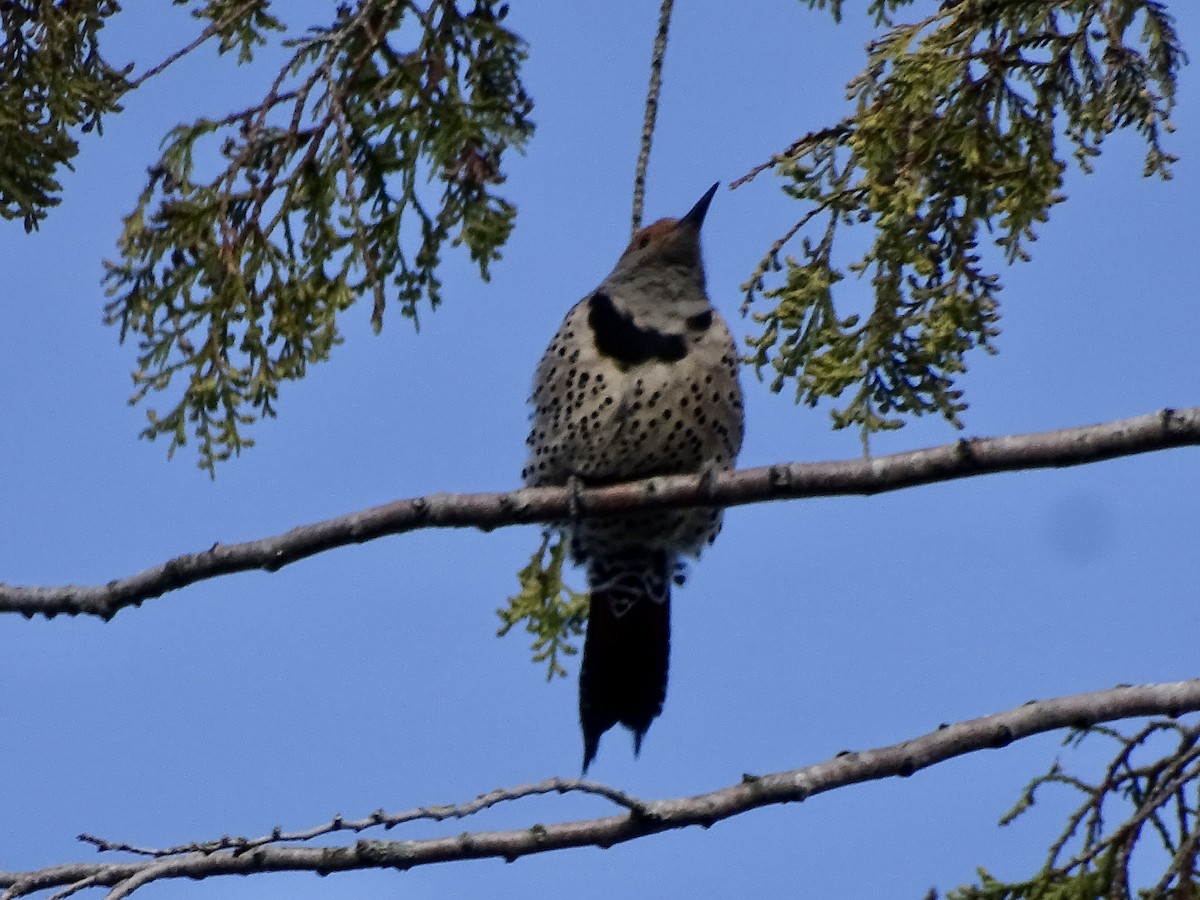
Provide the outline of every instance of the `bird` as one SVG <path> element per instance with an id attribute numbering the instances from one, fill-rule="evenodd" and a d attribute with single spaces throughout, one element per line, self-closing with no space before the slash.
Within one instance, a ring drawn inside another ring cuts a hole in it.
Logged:
<path id="1" fill-rule="evenodd" d="M 744 435 L 743 397 L 738 375 L 739 357 L 730 329 L 708 298 L 700 241 L 701 228 L 719 184 L 714 184 L 683 217 L 662 219 L 636 232 L 609 275 L 569 311 L 537 366 L 530 402 L 532 409 L 527 461 L 521 477 L 529 487 L 566 486 L 572 491 L 662 475 L 697 474 L 707 477 L 734 468 Z M 721 529 L 723 510 L 713 506 L 572 519 L 556 523 L 574 562 L 586 568 L 590 597 L 579 683 L 579 714 L 584 746 L 583 774 L 596 756 L 602 735 L 619 723 L 632 732 L 636 757 L 649 726 L 662 711 L 667 689 L 670 646 L 670 597 L 672 584 L 684 584 L 686 557 L 697 557 Z"/>

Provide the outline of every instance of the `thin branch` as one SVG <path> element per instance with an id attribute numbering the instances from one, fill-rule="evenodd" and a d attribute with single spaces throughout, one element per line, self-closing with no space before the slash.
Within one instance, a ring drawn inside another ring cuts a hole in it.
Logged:
<path id="1" fill-rule="evenodd" d="M 1177 447 L 1200 445 L 1200 406 L 1182 410 L 1167 410 L 1103 424 L 1023 435 L 962 439 L 952 444 L 880 457 L 817 463 L 786 463 L 723 474 L 707 479 L 692 475 L 668 476 L 580 491 L 574 514 L 601 515 L 711 505 L 728 507 L 778 500 L 829 496 L 868 495 L 991 473 L 1080 465 Z M 0 612 L 18 612 L 28 617 L 84 614 L 109 619 L 120 610 L 209 578 L 252 570 L 271 571 L 331 549 L 426 528 L 473 527 L 486 530 L 520 524 L 555 522 L 573 514 L 572 493 L 565 488 L 529 488 L 505 493 L 439 494 L 401 500 L 297 528 L 280 535 L 238 544 L 215 544 L 208 550 L 181 555 L 142 572 L 101 585 L 21 586 L 0 583 Z"/>
<path id="2" fill-rule="evenodd" d="M 240 854 L 270 844 L 302 842 L 341 831 L 360 833 L 371 828 L 382 827 L 386 830 L 415 821 L 441 821 L 466 818 L 483 810 L 527 797 L 555 793 L 581 793 L 603 797 L 634 814 L 645 815 L 647 808 L 646 802 L 605 784 L 578 779 L 565 779 L 555 777 L 531 784 L 493 790 L 465 803 L 417 808 L 397 813 L 389 813 L 381 808 L 359 819 L 346 819 L 339 814 L 327 822 L 298 831 L 286 832 L 279 825 L 268 834 L 252 838 L 226 836 L 216 839 L 164 848 L 151 848 L 113 841 L 85 833 L 79 835 L 79 840 L 95 847 L 101 852 L 122 852 L 159 859 L 193 853 L 211 853 L 230 850 Z"/>
<path id="3" fill-rule="evenodd" d="M 631 234 L 636 234 L 642 225 L 646 176 L 657 114 L 662 82 L 662 73 L 674 0 L 662 0 L 659 21 L 652 54 L 650 80 L 647 93 L 639 154 L 635 171 L 634 191 L 632 211 Z"/>
<path id="4" fill-rule="evenodd" d="M 63 900 L 81 891 L 91 887 L 98 886 L 94 877 L 87 877 L 71 884 L 47 898 L 47 900 Z"/>
<path id="5" fill-rule="evenodd" d="M 185 46 L 174 52 L 157 64 L 130 81 L 129 89 L 135 89 L 151 78 L 161 73 L 185 56 L 192 52 L 212 37 L 220 33 L 256 4 L 257 0 L 248 0 L 219 20 L 215 20 L 201 32 L 198 36 Z"/>
<path id="6" fill-rule="evenodd" d="M 751 181 L 766 170 L 798 157 L 811 146 L 834 137 L 843 137 L 853 132 L 854 117 L 847 117 L 835 125 L 808 133 L 799 138 L 786 148 L 766 161 L 756 166 L 730 183 L 730 189 L 734 190 Z"/>
<path id="7" fill-rule="evenodd" d="M 73 863 L 30 872 L 0 872 L 1 900 L 9 900 L 66 885 L 86 883 L 113 888 L 108 898 L 125 897 L 144 884 L 169 878 L 204 878 L 231 874 L 245 875 L 274 871 L 309 871 L 321 874 L 368 869 L 408 869 L 433 863 L 496 857 L 511 861 L 528 855 L 583 846 L 607 847 L 661 832 L 697 825 L 704 827 L 760 807 L 793 802 L 853 784 L 911 775 L 935 764 L 981 750 L 1003 747 L 1023 738 L 1067 727 L 1082 727 L 1135 716 L 1166 715 L 1171 717 L 1200 710 L 1200 679 L 1172 683 L 1130 686 L 1030 703 L 1008 711 L 947 726 L 906 742 L 860 752 L 845 752 L 817 765 L 763 776 L 744 775 L 740 783 L 692 797 L 638 803 L 635 810 L 619 815 L 502 831 L 465 833 L 423 840 L 360 840 L 346 847 L 260 846 L 248 852 L 226 850 L 120 863 Z"/>

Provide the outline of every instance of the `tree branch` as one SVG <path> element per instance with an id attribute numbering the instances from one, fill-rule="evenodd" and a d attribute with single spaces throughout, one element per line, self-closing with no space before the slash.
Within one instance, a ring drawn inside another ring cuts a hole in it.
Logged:
<path id="1" fill-rule="evenodd" d="M 164 59 L 130 81 L 130 89 L 136 89 L 148 80 L 160 74 L 182 58 L 198 48 L 212 37 L 221 33 L 253 8 L 258 0 L 248 0 L 222 18 L 213 20 L 198 36 L 186 45 L 170 54 Z"/>
<path id="2" fill-rule="evenodd" d="M 589 516 L 707 505 L 736 506 L 775 500 L 825 496 L 868 495 L 990 473 L 1080 465 L 1177 447 L 1200 445 L 1200 407 L 1159 412 L 1097 425 L 1020 435 L 962 439 L 952 444 L 880 457 L 816 463 L 788 463 L 736 471 L 705 479 L 695 476 L 668 476 L 585 490 L 579 493 L 578 511 Z M 279 535 L 238 544 L 215 544 L 208 550 L 181 555 L 142 572 L 101 585 L 22 586 L 0 583 L 0 612 L 18 612 L 28 617 L 84 614 L 109 619 L 120 610 L 203 580 L 252 569 L 270 571 L 334 548 L 425 528 L 474 527 L 487 530 L 513 525 L 562 520 L 571 515 L 571 496 L 567 488 L 529 488 L 505 493 L 441 494 L 402 500 L 296 528 Z"/>
<path id="3" fill-rule="evenodd" d="M 844 751 L 828 761 L 798 769 L 762 776 L 745 775 L 739 784 L 696 796 L 658 801 L 641 801 L 587 782 L 553 779 L 548 782 L 495 792 L 463 806 L 442 808 L 465 815 L 507 799 L 550 791 L 603 793 L 628 810 L 618 815 L 503 831 L 477 832 L 413 841 L 361 839 L 346 847 L 302 847 L 249 841 L 250 849 L 208 849 L 213 845 L 191 845 L 180 855 L 117 863 L 72 863 L 29 872 L 0 872 L 1 900 L 9 900 L 60 887 L 62 896 L 90 886 L 112 887 L 108 899 L 123 898 L 152 881 L 184 877 L 195 879 L 234 874 L 245 875 L 273 871 L 309 871 L 321 874 L 366 869 L 407 869 L 432 863 L 484 858 L 514 860 L 527 855 L 582 846 L 607 847 L 660 832 L 696 825 L 704 827 L 763 806 L 802 801 L 812 796 L 850 785 L 896 776 L 907 777 L 931 765 L 981 750 L 1002 747 L 1027 737 L 1067 727 L 1078 728 L 1135 716 L 1156 715 L 1175 716 L 1200 710 L 1200 678 L 1173 683 L 1130 686 L 1029 703 L 1015 709 L 951 725 L 901 743 L 860 752 Z M 396 816 L 373 814 L 371 824 L 427 818 L 427 809 Z M 308 835 L 326 834 L 352 825 L 338 820 L 309 830 Z M 289 837 L 277 830 L 274 841 Z"/>
<path id="4" fill-rule="evenodd" d="M 662 83 L 662 73 L 674 0 L 662 0 L 658 27 L 652 55 L 650 77 L 645 104 L 644 119 L 639 152 L 635 172 L 631 225 L 631 236 L 636 234 L 642 226 L 646 176 L 655 126 Z"/>

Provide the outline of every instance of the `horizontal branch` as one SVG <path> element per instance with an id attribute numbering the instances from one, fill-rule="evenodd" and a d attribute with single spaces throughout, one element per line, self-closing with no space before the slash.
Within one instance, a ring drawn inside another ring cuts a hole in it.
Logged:
<path id="1" fill-rule="evenodd" d="M 258 842 L 248 849 L 224 849 L 116 863 L 72 863 L 30 872 L 0 872 L 1 900 L 9 900 L 61 887 L 60 895 L 91 886 L 110 887 L 109 900 L 126 897 L 144 884 L 169 878 L 201 879 L 221 875 L 245 875 L 276 871 L 307 871 L 321 874 L 368 869 L 409 869 L 427 864 L 496 857 L 510 861 L 529 855 L 580 846 L 608 847 L 664 831 L 696 825 L 704 827 L 763 806 L 802 801 L 814 795 L 855 784 L 897 776 L 906 777 L 935 764 L 984 749 L 999 748 L 1027 737 L 1068 727 L 1078 728 L 1136 716 L 1156 715 L 1175 716 L 1200 710 L 1200 679 L 1172 683 L 1129 686 L 1030 703 L 1008 711 L 947 726 L 900 744 L 858 752 L 845 752 L 816 765 L 763 776 L 743 776 L 742 782 L 704 795 L 646 802 L 587 782 L 560 780 L 496 792 L 464 806 L 439 809 L 471 811 L 493 805 L 495 799 L 510 799 L 548 791 L 602 793 L 628 810 L 617 815 L 504 831 L 477 832 L 420 840 L 360 840 L 346 847 L 300 847 Z M 423 809 L 413 814 L 375 814 L 378 823 L 431 817 Z M 308 831 L 315 836 L 352 825 L 321 826 Z"/>
<path id="2" fill-rule="evenodd" d="M 603 515 L 642 510 L 709 505 L 736 506 L 775 500 L 844 495 L 868 495 L 990 473 L 1077 465 L 1200 443 L 1200 407 L 1159 412 L 1097 425 L 1012 436 L 963 439 L 948 445 L 879 457 L 832 462 L 779 464 L 701 478 L 697 476 L 668 476 L 580 491 L 574 501 L 567 488 L 529 488 L 505 493 L 439 494 L 397 501 L 298 528 L 272 537 L 185 554 L 131 576 L 92 586 L 22 586 L 0 583 L 0 612 L 18 612 L 28 617 L 87 614 L 109 619 L 122 609 L 206 579 L 251 570 L 271 571 L 330 549 L 426 528 L 473 527 L 488 530 L 509 525 L 552 522 L 576 515 Z"/>

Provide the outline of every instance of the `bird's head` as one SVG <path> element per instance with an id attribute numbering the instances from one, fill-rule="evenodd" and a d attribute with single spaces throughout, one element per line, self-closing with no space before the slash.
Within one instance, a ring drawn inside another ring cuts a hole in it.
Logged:
<path id="1" fill-rule="evenodd" d="M 642 229 L 636 233 L 618 262 L 618 269 L 646 265 L 679 265 L 701 268 L 700 233 L 707 210 L 720 183 L 713 185 L 683 218 L 664 218 Z"/>

